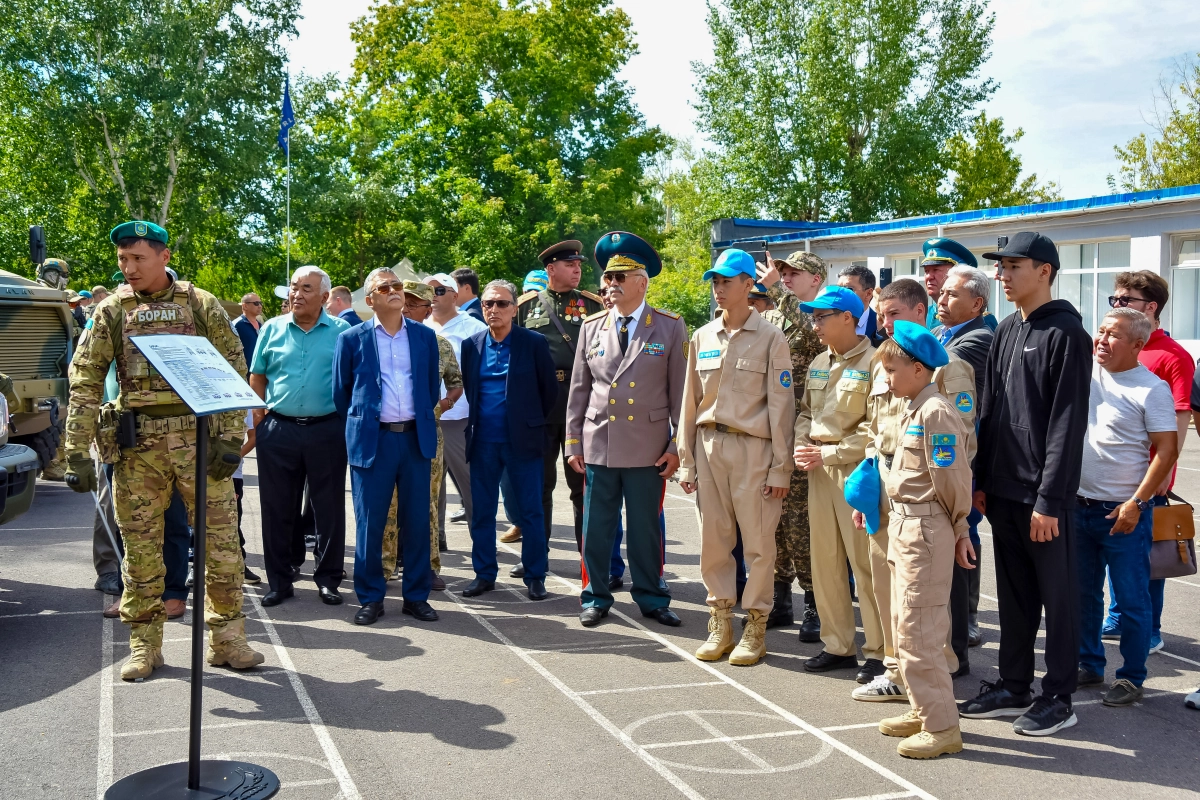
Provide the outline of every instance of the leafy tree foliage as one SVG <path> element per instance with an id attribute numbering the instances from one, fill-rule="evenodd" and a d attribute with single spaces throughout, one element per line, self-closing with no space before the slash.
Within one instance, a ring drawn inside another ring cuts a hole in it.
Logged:
<path id="1" fill-rule="evenodd" d="M 1111 190 L 1136 191 L 1200 183 L 1200 62 L 1189 59 L 1176 63 L 1171 77 L 1163 80 L 1156 96 L 1151 124 L 1154 130 L 1153 138 L 1141 133 L 1122 147 L 1114 147 L 1120 170 L 1116 177 L 1110 175 L 1108 179 Z"/>
<path id="2" fill-rule="evenodd" d="M 1056 184 L 1039 185 L 1036 173 L 1021 178 L 1021 159 L 1012 148 L 1025 134 L 1020 127 L 1010 134 L 1005 133 L 1002 118 L 989 119 L 986 113 L 981 113 L 972 123 L 969 133 L 955 135 L 947 144 L 947 163 L 953 171 L 952 186 L 949 199 L 953 210 L 966 210 L 1003 207 L 1031 203 L 1056 201 L 1062 199 Z"/>

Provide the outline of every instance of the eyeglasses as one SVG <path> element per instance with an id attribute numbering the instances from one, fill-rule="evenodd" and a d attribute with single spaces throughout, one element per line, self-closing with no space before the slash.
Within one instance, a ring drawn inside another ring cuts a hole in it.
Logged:
<path id="1" fill-rule="evenodd" d="M 484 308 L 490 309 L 494 307 L 497 307 L 501 309 L 505 309 L 513 305 L 513 301 L 509 300 L 483 300 L 481 303 Z"/>
<path id="2" fill-rule="evenodd" d="M 260 301 L 247 301 L 243 303 L 243 305 L 262 306 L 262 302 Z"/>
<path id="3" fill-rule="evenodd" d="M 433 289 L 435 296 L 444 296 L 448 290 L 446 286 L 438 286 Z"/>
<path id="4" fill-rule="evenodd" d="M 812 319 L 815 324 L 821 324 L 830 318 L 838 316 L 843 312 L 832 311 L 828 313 L 822 314 L 812 313 Z"/>
<path id="5" fill-rule="evenodd" d="M 1149 299 L 1129 296 L 1108 296 L 1108 303 L 1111 308 L 1121 307 L 1123 308 L 1128 307 L 1129 303 L 1134 302 L 1143 302 L 1141 303 L 1152 302 Z"/>
<path id="6" fill-rule="evenodd" d="M 410 309 L 423 308 L 427 308 L 431 307 L 432 303 L 410 302 L 406 302 L 405 307 Z"/>
<path id="7" fill-rule="evenodd" d="M 373 293 L 382 294 L 403 293 L 403 283 L 398 281 L 394 282 L 386 283 L 377 286 L 373 289 Z"/>

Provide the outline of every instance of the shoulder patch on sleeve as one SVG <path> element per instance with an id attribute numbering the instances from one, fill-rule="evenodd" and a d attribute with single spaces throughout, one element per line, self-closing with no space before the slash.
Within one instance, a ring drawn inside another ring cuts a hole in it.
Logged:
<path id="1" fill-rule="evenodd" d="M 680 315 L 676 313 L 669 310 L 653 307 L 652 307 L 654 312 L 669 318 L 674 319 L 680 319 Z"/>
<path id="2" fill-rule="evenodd" d="M 930 442 L 932 446 L 952 446 L 956 445 L 956 434 L 929 434 Z"/>
<path id="3" fill-rule="evenodd" d="M 517 305 L 519 306 L 528 301 L 532 299 L 537 297 L 538 291 L 530 291 L 520 296 L 517 301 Z"/>
<path id="4" fill-rule="evenodd" d="M 962 413 L 968 413 L 972 411 L 974 406 L 973 398 L 969 392 L 961 391 L 954 397 L 953 402 L 957 410 Z"/>

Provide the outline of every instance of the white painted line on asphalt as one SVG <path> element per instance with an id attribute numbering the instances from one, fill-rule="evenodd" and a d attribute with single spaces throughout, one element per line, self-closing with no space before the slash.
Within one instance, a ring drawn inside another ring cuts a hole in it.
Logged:
<path id="1" fill-rule="evenodd" d="M 722 743 L 726 744 L 743 741 L 806 735 L 805 731 L 797 729 L 767 733 L 742 735 L 738 736 L 721 736 L 712 738 L 673 742 L 653 743 L 641 745 L 646 749 L 663 749 L 677 747 Z M 765 767 L 770 768 L 769 763 Z M 758 766 L 763 766 L 764 762 Z"/>
<path id="2" fill-rule="evenodd" d="M 481 614 L 473 609 L 448 590 L 444 595 L 469 614 L 496 639 L 576 705 L 595 722 L 690 800 L 706 800 L 699 793 L 637 743 L 589 703 L 577 692 L 573 691 L 528 653 L 513 642 Z"/>
<path id="3" fill-rule="evenodd" d="M 874 722 L 869 723 L 865 723 L 827 727 L 821 728 L 825 732 L 835 732 L 871 728 L 877 728 L 880 723 Z"/>
<path id="4" fill-rule="evenodd" d="M 44 527 L 22 528 L 16 528 L 6 527 L 3 529 L 5 533 L 12 532 L 27 532 L 42 531 L 65 530 L 92 530 L 92 526 L 66 526 L 64 527 Z"/>
<path id="5" fill-rule="evenodd" d="M 774 771 L 773 765 L 739 744 L 734 737 L 729 737 L 698 713 L 689 711 L 686 716 L 717 740 L 726 744 L 734 751 L 764 771 Z"/>
<path id="6" fill-rule="evenodd" d="M 1191 586 L 1196 588 L 1200 588 L 1200 584 L 1194 583 L 1180 579 L 1176 578 L 1168 578 L 1167 580 L 1185 585 Z"/>
<path id="7" fill-rule="evenodd" d="M 93 615 L 97 613 L 95 610 L 79 611 L 66 611 L 44 610 L 34 613 L 13 614 L 7 615 L 0 615 L 0 620 L 16 618 L 43 617 L 41 618 L 60 616 L 85 615 Z"/>
<path id="8" fill-rule="evenodd" d="M 112 670 L 113 660 L 114 620 L 101 617 L 102 626 L 100 684 L 96 789 L 97 800 L 103 800 L 105 793 L 113 781 L 113 679 Z M 107 601 L 107 596 L 103 596 L 101 602 L 102 610 Z"/>
<path id="9" fill-rule="evenodd" d="M 1157 654 L 1169 657 L 1195 666 L 1200 667 L 1200 662 L 1183 657 L 1160 649 Z M 1154 655 L 1153 653 L 1149 655 Z"/>
<path id="10" fill-rule="evenodd" d="M 220 671 L 205 671 L 201 680 L 237 679 L 254 681 L 276 685 L 260 679 L 266 676 L 288 673 L 286 669 L 256 669 L 248 672 Z M 157 677 L 141 683 L 134 681 L 116 680 L 112 681 L 112 686 L 145 686 L 153 684 L 178 683 L 190 683 L 190 678 L 170 677 Z"/>
<path id="11" fill-rule="evenodd" d="M 653 642 L 642 642 L 623 644 L 601 644 L 586 646 L 578 646 L 558 648 L 549 648 L 527 649 L 527 652 L 543 654 L 588 652 L 604 650 L 636 648 L 654 646 Z"/>
<path id="12" fill-rule="evenodd" d="M 204 731 L 251 726 L 281 723 L 290 723 L 306 721 L 307 717 L 296 717 L 281 719 L 243 720 L 201 726 Z M 186 733 L 190 732 L 190 727 L 174 727 L 160 729 L 123 732 L 114 734 L 115 738 L 122 738 L 151 735 L 156 735 L 174 733 Z"/>
<path id="13" fill-rule="evenodd" d="M 610 694 L 685 688 L 719 685 L 725 685 L 720 681 L 687 683 L 663 685 L 620 688 L 613 689 L 593 690 L 577 692 L 581 696 L 587 695 Z"/>
<path id="14" fill-rule="evenodd" d="M 281 665 L 287 673 L 290 684 L 299 702 L 324 754 L 330 770 L 336 778 L 343 800 L 361 800 L 362 796 L 350 775 L 340 754 L 303 683 L 287 650 L 277 632 L 273 622 L 263 608 L 256 593 L 248 591 L 243 595 L 250 600 L 259 621 L 264 627 L 272 644 Z"/>
<path id="15" fill-rule="evenodd" d="M 280 790 L 311 786 L 334 784 L 338 782 L 335 778 L 326 778 L 324 779 L 318 779 L 299 781 L 280 782 Z"/>
<path id="16" fill-rule="evenodd" d="M 854 798 L 844 798 L 841 800 L 899 800 L 902 798 L 914 797 L 914 794 L 910 792 L 903 792 L 899 793 L 890 793 L 867 796 L 863 796 Z M 974 744 L 971 749 L 975 749 Z"/>

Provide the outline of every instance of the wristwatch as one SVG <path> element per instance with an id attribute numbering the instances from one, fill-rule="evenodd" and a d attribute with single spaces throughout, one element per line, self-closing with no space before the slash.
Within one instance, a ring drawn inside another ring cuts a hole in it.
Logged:
<path id="1" fill-rule="evenodd" d="M 1150 502 L 1143 500 L 1136 496 L 1135 495 L 1132 499 L 1135 503 L 1139 509 L 1139 511 L 1143 512 L 1152 507 Z"/>

